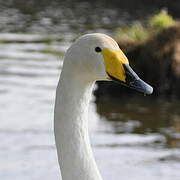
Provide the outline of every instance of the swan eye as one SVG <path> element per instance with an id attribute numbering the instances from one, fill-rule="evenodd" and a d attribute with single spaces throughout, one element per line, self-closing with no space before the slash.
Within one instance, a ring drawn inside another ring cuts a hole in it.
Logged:
<path id="1" fill-rule="evenodd" d="M 96 47 L 95 49 L 96 53 L 97 51 L 98 53 L 102 51 L 100 47 Z"/>

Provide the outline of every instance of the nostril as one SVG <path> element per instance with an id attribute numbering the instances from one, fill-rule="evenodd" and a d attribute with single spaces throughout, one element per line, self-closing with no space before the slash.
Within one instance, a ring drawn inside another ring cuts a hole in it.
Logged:
<path id="1" fill-rule="evenodd" d="M 126 80 L 125 78 L 126 83 L 130 84 L 129 83 L 132 81 L 132 77 L 128 72 L 124 73 L 126 74 Z"/>
<path id="2" fill-rule="evenodd" d="M 123 65 L 123 66 L 125 70 L 126 78 L 126 82 L 128 82 L 128 83 L 132 81 L 138 80 L 139 78 L 136 73 L 132 70 L 130 66 L 126 64 Z"/>
<path id="3" fill-rule="evenodd" d="M 137 79 L 136 78 L 136 77 L 132 75 L 132 74 L 127 71 L 126 71 L 125 75 L 126 73 L 126 79 L 125 79 L 127 83 L 129 83 Z"/>

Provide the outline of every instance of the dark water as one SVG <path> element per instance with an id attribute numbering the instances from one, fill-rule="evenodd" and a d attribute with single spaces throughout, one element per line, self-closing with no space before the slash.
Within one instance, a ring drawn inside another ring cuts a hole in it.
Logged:
<path id="1" fill-rule="evenodd" d="M 30 0 L 25 3 L 23 0 L 18 0 L 12 1 L 8 0 L 6 1 L 0 1 L 0 179 L 5 180 L 37 180 L 41 179 L 46 180 L 50 179 L 55 180 L 59 180 L 59 170 L 54 142 L 53 129 L 53 110 L 55 94 L 55 90 L 62 66 L 64 53 L 76 37 L 83 33 L 98 31 L 113 35 L 113 29 L 124 23 L 130 23 L 137 19 L 142 19 L 149 14 L 155 11 L 169 2 L 154 1 L 150 3 L 139 1 L 106 1 L 91 1 L 90 3 L 79 1 L 36 1 Z M 126 180 L 144 180 L 144 176 L 148 180 L 179 180 L 180 158 L 180 101 L 158 100 L 153 99 L 149 96 L 140 95 L 136 97 L 125 97 L 121 99 L 110 99 L 98 101 L 93 97 L 89 110 L 89 121 L 91 140 L 95 156 L 99 167 L 105 180 L 123 179 Z M 173 12 L 175 17 L 178 17 L 177 6 Z M 170 4 L 172 10 L 174 1 Z"/>
<path id="2" fill-rule="evenodd" d="M 148 97 L 144 97 L 140 95 L 139 96 L 130 98 L 126 97 L 122 99 L 111 99 L 107 101 L 101 102 L 97 102 L 97 112 L 108 121 L 109 121 L 112 126 L 111 133 L 121 134 L 124 133 L 147 134 L 155 133 L 163 135 L 164 139 L 161 141 L 154 142 L 156 146 L 160 146 L 164 148 L 180 148 L 180 101 L 175 101 L 171 100 L 171 101 L 164 99 L 159 100 Z"/>

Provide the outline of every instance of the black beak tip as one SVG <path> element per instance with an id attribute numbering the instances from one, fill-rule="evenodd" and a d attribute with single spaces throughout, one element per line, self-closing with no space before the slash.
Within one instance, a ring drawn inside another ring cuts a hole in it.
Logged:
<path id="1" fill-rule="evenodd" d="M 146 86 L 144 90 L 144 94 L 148 94 L 149 95 L 153 93 L 153 89 L 150 85 L 146 84 Z"/>
<path id="2" fill-rule="evenodd" d="M 145 94 L 152 94 L 153 92 L 153 88 L 148 84 L 139 78 L 138 76 L 132 69 L 129 65 L 130 64 L 123 64 L 124 68 L 126 73 L 127 83 L 129 87 Z"/>
<path id="3" fill-rule="evenodd" d="M 128 64 L 123 64 L 126 74 L 126 82 L 124 82 L 112 76 L 108 73 L 109 77 L 116 82 L 120 83 L 120 84 L 133 89 L 142 93 L 147 94 L 148 94 L 148 95 L 153 93 L 153 88 L 148 84 L 139 78 L 138 76 L 132 69 Z"/>
<path id="4" fill-rule="evenodd" d="M 147 94 L 152 94 L 153 93 L 153 89 L 150 85 L 147 92 Z"/>
<path id="5" fill-rule="evenodd" d="M 129 84 L 131 88 L 135 89 L 136 90 L 145 94 L 152 94 L 153 92 L 153 88 L 148 84 L 142 80 L 140 79 L 136 79 L 136 80 L 132 82 Z"/>

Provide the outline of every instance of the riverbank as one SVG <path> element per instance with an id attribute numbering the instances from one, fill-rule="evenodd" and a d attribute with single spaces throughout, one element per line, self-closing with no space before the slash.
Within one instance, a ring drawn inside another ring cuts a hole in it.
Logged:
<path id="1" fill-rule="evenodd" d="M 180 22 L 174 20 L 168 15 L 164 17 L 162 15 L 163 12 L 156 15 L 154 15 L 153 18 L 149 19 L 149 25 L 151 22 L 151 27 L 146 28 L 139 24 L 137 28 L 133 26 L 123 34 L 122 31 L 123 29 L 120 30 L 120 35 L 116 37 L 120 47 L 123 49 L 129 59 L 130 63 L 133 68 L 142 79 L 147 82 L 151 84 L 154 88 L 154 92 L 153 96 L 158 97 L 180 97 Z M 107 83 L 98 83 L 98 89 L 95 93 L 97 97 L 110 96 L 118 96 L 122 95 L 127 94 L 132 91 L 111 82 Z M 122 35 L 122 38 L 119 36 Z M 157 16 L 161 16 L 160 18 Z"/>

